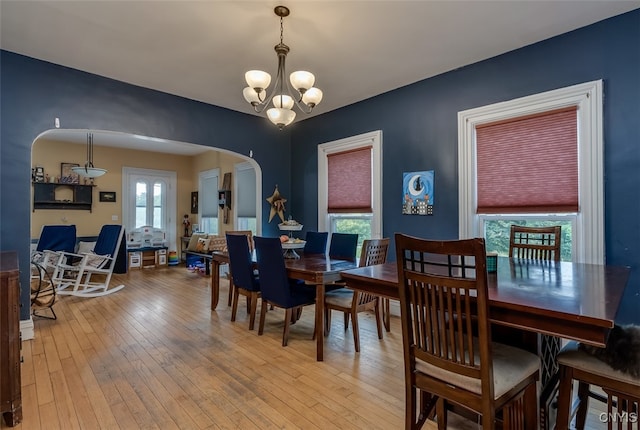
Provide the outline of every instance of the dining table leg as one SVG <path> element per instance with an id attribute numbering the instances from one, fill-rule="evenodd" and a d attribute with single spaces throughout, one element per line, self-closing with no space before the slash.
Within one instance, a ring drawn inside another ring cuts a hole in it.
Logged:
<path id="1" fill-rule="evenodd" d="M 213 259 L 211 261 L 211 307 L 210 305 L 211 310 L 215 310 L 218 304 L 219 299 L 220 275 L 219 276 L 220 268 L 220 262 Z"/>
<path id="2" fill-rule="evenodd" d="M 317 345 L 317 361 L 323 361 L 324 339 L 324 305 L 325 287 L 324 283 L 320 282 L 316 284 L 316 285 L 315 328 L 315 333 Z"/>

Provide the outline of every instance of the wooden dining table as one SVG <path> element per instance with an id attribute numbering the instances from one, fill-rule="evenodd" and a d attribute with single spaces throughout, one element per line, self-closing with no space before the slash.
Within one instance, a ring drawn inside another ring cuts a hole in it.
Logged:
<path id="1" fill-rule="evenodd" d="M 304 280 L 309 285 L 316 286 L 316 303 L 315 320 L 317 361 L 323 361 L 324 349 L 324 306 L 325 284 L 341 280 L 341 271 L 357 267 L 357 263 L 345 260 L 332 259 L 324 255 L 303 255 L 297 259 L 285 259 L 285 264 L 289 278 Z M 220 279 L 220 266 L 229 262 L 228 252 L 214 252 L 212 256 L 211 269 L 211 310 L 215 310 L 219 301 Z"/>
<path id="2" fill-rule="evenodd" d="M 628 267 L 563 262 L 524 260 L 499 257 L 497 272 L 488 274 L 489 309 L 491 323 L 523 332 L 544 334 L 577 341 L 601 347 L 605 346 L 609 331 L 615 325 L 615 318 L 626 286 L 630 271 Z M 392 299 L 399 299 L 397 264 L 394 262 L 342 271 L 341 276 L 349 288 L 372 293 Z M 558 385 L 555 376 L 550 374 L 555 366 L 555 356 L 546 356 L 537 344 L 532 351 L 540 354 L 543 366 L 541 379 L 548 382 L 542 387 L 541 400 L 541 428 L 551 428 L 546 410 Z"/>

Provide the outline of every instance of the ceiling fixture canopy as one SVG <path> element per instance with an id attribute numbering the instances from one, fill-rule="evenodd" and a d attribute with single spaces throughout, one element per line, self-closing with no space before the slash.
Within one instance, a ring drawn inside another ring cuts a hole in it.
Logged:
<path id="1" fill-rule="evenodd" d="M 93 133 L 87 133 L 87 160 L 84 166 L 79 166 L 71 168 L 73 172 L 83 177 L 91 178 L 95 178 L 103 175 L 108 171 L 101 168 L 94 167 L 93 162 Z"/>
<path id="2" fill-rule="evenodd" d="M 307 71 L 296 71 L 290 74 L 289 81 L 285 79 L 286 72 L 285 61 L 290 49 L 283 41 L 283 18 L 289 15 L 289 9 L 284 6 L 278 6 L 274 8 L 275 14 L 280 17 L 280 43 L 274 47 L 278 58 L 278 66 L 272 101 L 273 107 L 267 110 L 267 115 L 270 121 L 281 129 L 290 124 L 296 118 L 296 113 L 293 109 L 294 104 L 303 112 L 309 114 L 322 99 L 323 94 L 321 90 L 313 86 L 315 81 L 314 75 Z M 268 73 L 258 70 L 251 70 L 245 73 L 245 78 L 248 85 L 243 91 L 244 99 L 251 104 L 256 112 L 261 113 L 269 103 L 266 90 L 271 82 L 271 77 Z"/>

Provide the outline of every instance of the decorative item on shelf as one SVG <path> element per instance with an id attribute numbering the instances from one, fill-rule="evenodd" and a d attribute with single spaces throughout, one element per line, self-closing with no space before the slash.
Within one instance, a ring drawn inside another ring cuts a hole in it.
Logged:
<path id="1" fill-rule="evenodd" d="M 59 182 L 65 184 L 79 184 L 79 176 L 73 169 L 80 166 L 78 163 L 69 163 L 61 162 L 61 173 Z"/>
<path id="2" fill-rule="evenodd" d="M 300 249 L 304 248 L 306 241 L 294 237 L 293 232 L 302 230 L 303 225 L 294 220 L 290 216 L 288 220 L 283 222 L 278 225 L 279 229 L 288 233 L 280 236 L 281 244 L 284 251 L 284 258 L 296 259 L 301 257 L 296 253 L 295 249 Z"/>
<path id="3" fill-rule="evenodd" d="M 315 76 L 307 71 L 297 71 L 290 74 L 289 81 L 285 80 L 286 70 L 285 65 L 286 57 L 290 50 L 289 46 L 283 43 L 283 18 L 290 14 L 290 10 L 284 6 L 275 6 L 274 12 L 280 19 L 280 43 L 274 47 L 278 58 L 278 66 L 272 101 L 274 107 L 267 110 L 268 119 L 281 129 L 290 124 L 295 119 L 296 113 L 293 109 L 294 103 L 303 112 L 309 114 L 322 99 L 323 94 L 321 90 L 313 86 L 315 82 Z M 269 103 L 266 90 L 271 82 L 271 76 L 266 72 L 259 70 L 251 70 L 245 73 L 245 79 L 248 85 L 243 91 L 243 95 L 246 101 L 250 103 L 258 113 L 262 112 Z"/>
<path id="4" fill-rule="evenodd" d="M 87 159 L 85 165 L 81 167 L 79 165 L 70 169 L 75 173 L 80 176 L 89 178 L 93 178 L 101 176 L 105 174 L 107 170 L 100 168 L 95 167 L 93 163 L 93 133 L 87 133 Z"/>
<path id="5" fill-rule="evenodd" d="M 189 228 L 191 224 L 190 221 L 188 213 L 183 216 L 184 235 L 184 237 L 186 237 L 190 236 L 189 232 Z"/>
<path id="6" fill-rule="evenodd" d="M 274 216 L 277 214 L 283 223 L 285 221 L 284 216 L 285 207 L 286 199 L 280 195 L 277 184 L 274 191 L 272 195 L 266 199 L 271 206 L 269 218 L 269 222 L 271 222 Z"/>
<path id="7" fill-rule="evenodd" d="M 32 181 L 35 182 L 45 182 L 45 177 L 44 168 L 41 166 L 37 166 L 32 169 Z"/>

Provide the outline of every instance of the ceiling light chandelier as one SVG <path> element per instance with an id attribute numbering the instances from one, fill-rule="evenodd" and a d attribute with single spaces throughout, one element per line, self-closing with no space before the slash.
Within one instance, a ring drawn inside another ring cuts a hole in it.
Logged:
<path id="1" fill-rule="evenodd" d="M 103 175 L 108 171 L 101 168 L 94 167 L 93 162 L 93 133 L 87 133 L 87 161 L 84 166 L 72 167 L 72 171 L 80 176 L 90 178 L 95 178 Z"/>
<path id="2" fill-rule="evenodd" d="M 323 94 L 321 90 L 313 86 L 315 81 L 314 75 L 306 71 L 296 71 L 290 74 L 290 84 L 285 78 L 285 61 L 290 48 L 283 41 L 283 18 L 289 15 L 289 9 L 284 6 L 278 6 L 273 9 L 275 14 L 280 17 L 280 43 L 274 47 L 278 57 L 278 66 L 272 101 L 273 107 L 267 110 L 267 115 L 270 121 L 281 129 L 291 123 L 296 118 L 296 113 L 293 109 L 294 103 L 302 112 L 309 114 L 322 99 Z M 261 113 L 269 103 L 266 91 L 271 82 L 271 77 L 268 73 L 258 70 L 251 70 L 245 73 L 245 77 L 248 87 L 244 88 L 243 93 L 245 100 L 251 104 L 256 112 Z"/>

